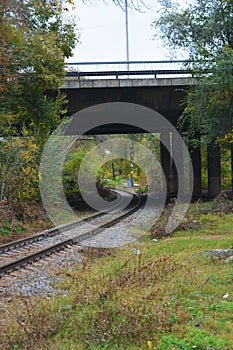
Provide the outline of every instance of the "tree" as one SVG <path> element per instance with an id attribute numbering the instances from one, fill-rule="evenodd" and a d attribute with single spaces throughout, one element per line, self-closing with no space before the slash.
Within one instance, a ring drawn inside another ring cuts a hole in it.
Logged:
<path id="1" fill-rule="evenodd" d="M 39 150 L 33 137 L 26 137 L 26 131 L 24 137 L 18 138 L 10 138 L 4 141 L 0 141 L 0 157 L 1 161 L 0 176 L 0 200 L 7 198 L 9 204 L 23 203 L 26 201 L 34 201 L 38 199 L 38 191 L 37 189 L 39 180 L 38 171 L 37 158 L 39 154 Z"/>
<path id="2" fill-rule="evenodd" d="M 43 1 L 21 0 L 20 4 L 14 0 L 6 0 L 6 6 L 0 8 L 2 21 L 9 29 L 9 35 L 5 41 L 5 51 L 11 53 L 7 56 L 8 60 L 1 67 L 1 77 L 7 68 L 11 74 L 17 72 L 17 86 L 13 86 L 9 83 L 13 80 L 6 77 L 6 85 L 2 90 L 1 116 L 8 115 L 14 116 L 12 123 L 28 129 L 29 132 L 34 135 L 37 144 L 43 144 L 51 129 L 57 126 L 60 120 L 61 115 L 64 114 L 65 95 L 61 95 L 59 88 L 64 78 L 65 73 L 64 69 L 65 61 L 71 54 L 76 42 L 76 38 L 74 25 L 69 19 L 65 19 L 66 5 L 73 2 L 70 0 L 59 1 L 45 0 Z"/>
<path id="3" fill-rule="evenodd" d="M 62 0 L 58 1 L 50 0 L 5 0 L 0 2 L 0 57 L 1 61 L 0 70 L 0 165 L 0 198 L 7 198 L 9 204 L 20 203 L 31 202 L 38 199 L 38 187 L 39 179 L 38 166 L 42 147 L 52 129 L 56 127 L 65 111 L 66 97 L 58 91 L 65 74 L 65 61 L 71 54 L 76 42 L 75 27 L 71 21 L 65 17 L 67 6 L 73 2 L 69 0 Z"/>
<path id="4" fill-rule="evenodd" d="M 13 62 L 14 62 L 14 50 L 12 46 L 12 40 L 14 29 L 10 24 L 8 19 L 5 15 L 6 10 L 8 2 L 7 0 L 0 3 L 0 60 L 1 64 L 0 75 L 0 93 L 8 91 L 8 87 L 13 85 L 15 88 L 17 81 L 17 72 L 16 67 Z"/>
<path id="5" fill-rule="evenodd" d="M 208 142 L 224 135 L 232 131 L 233 111 L 233 0 L 193 0 L 190 4 L 185 7 L 181 7 L 171 0 L 160 0 L 161 8 L 160 16 L 155 20 L 154 24 L 160 31 L 160 35 L 172 48 L 185 50 L 189 56 L 189 64 L 198 83 L 196 87 L 188 91 L 185 101 L 186 106 L 179 122 L 179 126 L 187 130 L 190 139 L 194 140 L 196 134 L 201 133 L 204 141 Z"/>

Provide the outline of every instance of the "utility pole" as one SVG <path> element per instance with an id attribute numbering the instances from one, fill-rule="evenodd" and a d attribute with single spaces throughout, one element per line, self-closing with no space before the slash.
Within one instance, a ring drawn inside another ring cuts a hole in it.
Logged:
<path id="1" fill-rule="evenodd" d="M 129 39 L 128 22 L 128 0 L 125 0 L 125 25 L 126 29 L 125 27 L 126 33 L 126 53 L 127 67 L 127 71 L 129 71 Z"/>

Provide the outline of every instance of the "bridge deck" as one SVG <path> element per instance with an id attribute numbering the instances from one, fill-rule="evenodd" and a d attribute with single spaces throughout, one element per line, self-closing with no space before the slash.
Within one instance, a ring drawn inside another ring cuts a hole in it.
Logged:
<path id="1" fill-rule="evenodd" d="M 76 76 L 67 76 L 64 81 L 63 85 L 60 87 L 63 89 L 72 89 L 95 88 L 103 88 L 138 87 L 147 87 L 145 86 L 151 87 L 155 86 L 160 87 L 165 86 L 187 86 L 196 85 L 196 79 L 189 77 L 155 78 L 121 79 L 80 79 Z"/>

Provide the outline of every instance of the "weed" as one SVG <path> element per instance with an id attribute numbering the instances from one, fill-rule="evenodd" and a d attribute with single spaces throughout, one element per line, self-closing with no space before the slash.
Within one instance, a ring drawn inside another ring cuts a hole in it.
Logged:
<path id="1" fill-rule="evenodd" d="M 192 349 L 201 350 L 220 350 L 227 349 L 227 342 L 215 336 L 212 336 L 209 332 L 198 329 L 188 329 L 188 330 L 184 338 L 180 338 L 173 334 L 164 335 L 158 343 L 157 350 L 170 350 L 172 349 L 177 350 L 179 349 L 184 350 L 194 350 Z"/>

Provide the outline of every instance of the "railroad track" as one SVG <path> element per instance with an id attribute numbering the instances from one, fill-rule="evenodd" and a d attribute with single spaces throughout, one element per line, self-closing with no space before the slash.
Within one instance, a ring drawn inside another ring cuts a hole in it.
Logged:
<path id="1" fill-rule="evenodd" d="M 27 237 L 23 239 L 0 246 L 0 278 L 5 275 L 33 263 L 50 255 L 58 252 L 72 245 L 85 245 L 85 240 L 87 241 L 93 237 L 98 235 L 106 229 L 115 225 L 134 213 L 142 205 L 140 199 L 137 195 L 122 191 L 116 191 L 119 199 L 118 204 L 113 207 L 115 212 L 110 214 L 108 213 L 98 213 L 81 220 L 55 227 L 37 234 Z M 124 198 L 128 198 L 130 195 L 132 198 L 130 204 L 124 209 Z M 91 224 L 92 228 L 90 230 L 89 228 Z"/>

